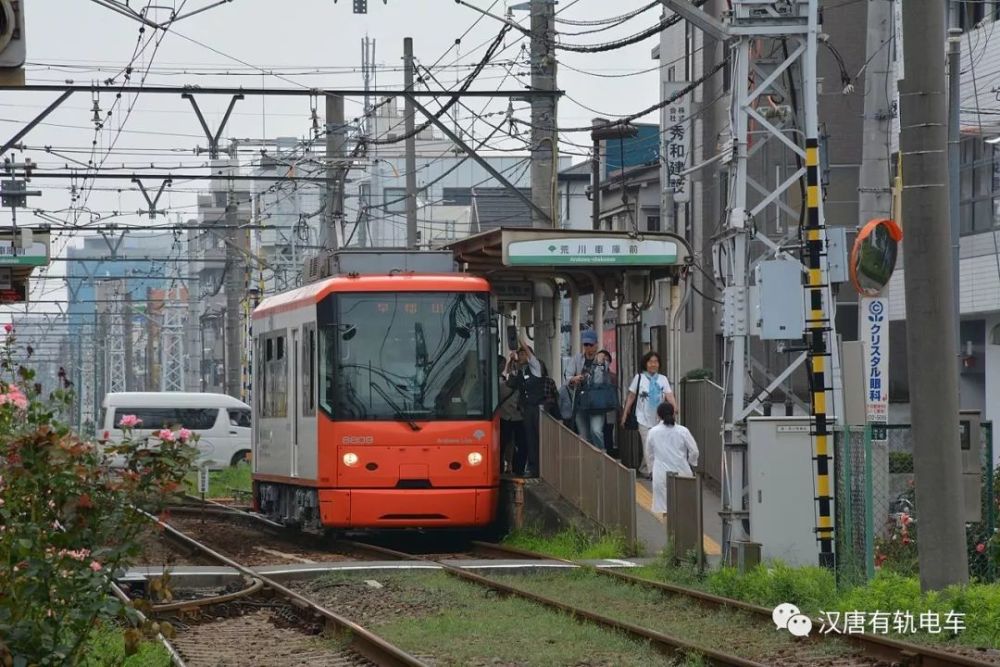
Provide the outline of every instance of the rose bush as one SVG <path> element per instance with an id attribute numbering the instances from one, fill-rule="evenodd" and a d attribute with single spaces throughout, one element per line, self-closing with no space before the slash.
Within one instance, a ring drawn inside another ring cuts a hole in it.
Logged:
<path id="1" fill-rule="evenodd" d="M 0 665 L 55 665 L 75 663 L 96 623 L 133 612 L 109 594 L 112 575 L 128 566 L 139 551 L 139 535 L 149 530 L 149 522 L 135 507 L 158 513 L 193 465 L 197 453 L 188 439 L 175 433 L 147 442 L 132 438 L 129 428 L 123 443 L 105 452 L 74 434 L 64 421 L 73 396 L 65 386 L 44 397 L 31 369 L 17 360 L 15 332 L 8 330 L 0 348 Z M 107 468 L 108 454 L 119 454 L 126 464 L 120 471 Z"/>

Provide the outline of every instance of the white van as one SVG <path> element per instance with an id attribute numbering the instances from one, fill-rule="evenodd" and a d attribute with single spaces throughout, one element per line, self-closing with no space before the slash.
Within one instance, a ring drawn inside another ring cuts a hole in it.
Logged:
<path id="1" fill-rule="evenodd" d="M 251 407 L 238 400 L 225 394 L 173 392 L 124 392 L 106 394 L 102 406 L 100 442 L 119 442 L 124 435 L 120 427 L 121 417 L 132 414 L 143 422 L 133 432 L 134 437 L 144 438 L 163 428 L 184 427 L 199 435 L 197 446 L 201 453 L 196 464 L 217 468 L 234 465 L 247 459 L 251 451 Z"/>

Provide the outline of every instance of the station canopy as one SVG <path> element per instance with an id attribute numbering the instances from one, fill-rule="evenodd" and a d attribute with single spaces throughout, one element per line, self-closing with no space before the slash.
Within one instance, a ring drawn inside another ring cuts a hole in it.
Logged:
<path id="1" fill-rule="evenodd" d="M 571 278 L 581 294 L 592 293 L 595 277 L 602 285 L 613 279 L 618 282 L 628 272 L 644 273 L 654 280 L 679 276 L 682 269 L 690 264 L 692 255 L 683 237 L 670 233 L 591 230 L 570 230 L 516 227 L 494 229 L 445 245 L 468 272 L 484 276 L 493 281 L 527 281 L 540 278 Z"/>

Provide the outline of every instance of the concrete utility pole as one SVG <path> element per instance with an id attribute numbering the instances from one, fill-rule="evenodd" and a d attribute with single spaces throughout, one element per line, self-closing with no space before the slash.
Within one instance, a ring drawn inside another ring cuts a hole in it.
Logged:
<path id="1" fill-rule="evenodd" d="M 867 7 L 867 27 L 865 84 L 862 155 L 858 189 L 859 205 L 859 228 L 872 219 L 889 217 L 892 207 L 892 192 L 890 186 L 890 149 L 888 145 L 891 120 L 891 96 L 886 93 L 892 65 L 892 49 L 886 43 L 890 41 L 893 24 L 892 3 L 881 0 L 870 0 Z"/>
<path id="2" fill-rule="evenodd" d="M 961 49 L 960 43 L 962 32 L 959 26 L 959 14 L 961 7 L 957 0 L 951 0 L 949 4 L 948 59 L 949 75 L 948 161 L 949 177 L 949 210 L 952 259 L 955 343 L 955 363 L 960 376 L 963 365 L 962 359 L 960 327 L 961 319 L 960 298 L 960 159 Z M 957 385 L 959 410 L 961 408 L 961 382 Z"/>
<path id="3" fill-rule="evenodd" d="M 239 252 L 237 204 L 234 192 L 230 190 L 226 210 L 226 270 L 225 286 L 226 300 L 225 347 L 226 393 L 235 398 L 241 398 L 241 297 L 243 290 L 243 275 L 242 258 Z"/>
<path id="4" fill-rule="evenodd" d="M 890 217 L 893 203 L 893 194 L 890 185 L 890 149 L 889 144 L 892 119 L 890 85 L 895 86 L 893 67 L 893 51 L 890 44 L 893 26 L 893 2 L 882 0 L 869 0 L 867 8 L 867 27 L 862 156 L 858 187 L 859 209 L 858 230 L 871 220 Z M 886 516 L 889 510 L 888 443 L 884 438 L 872 437 L 873 487 L 878 491 L 873 500 L 874 516 Z M 872 299 L 858 295 L 858 330 L 866 355 L 871 352 L 869 309 L 880 305 L 887 312 L 889 303 L 887 297 Z M 870 375 L 867 370 L 862 375 L 863 386 L 853 388 L 868 396 Z M 884 392 L 888 392 L 887 378 L 881 379 Z M 867 422 L 870 416 L 868 408 L 869 402 L 865 401 Z M 882 349 L 882 355 L 887 354 L 887 347 Z"/>
<path id="5" fill-rule="evenodd" d="M 922 589 L 938 589 L 969 581 L 961 479 L 961 455 L 959 437 L 958 375 L 954 357 L 957 344 L 953 323 L 953 281 L 948 220 L 947 116 L 943 46 L 945 38 L 945 4 L 928 0 L 907 0 L 910 11 L 903 13 L 904 78 L 900 83 L 901 129 L 900 145 L 904 173 L 903 216 L 906 227 L 904 254 L 908 368 L 910 385 L 917 504 L 921 509 L 918 548 Z"/>
<path id="6" fill-rule="evenodd" d="M 326 230 L 325 245 L 326 249 L 339 249 L 343 243 L 342 232 L 344 204 L 344 189 L 342 180 L 343 160 L 345 156 L 346 138 L 343 96 L 327 94 L 325 99 L 326 109 L 326 159 L 327 163 L 326 178 Z"/>
<path id="7" fill-rule="evenodd" d="M 407 241 L 406 247 L 411 250 L 417 248 L 417 238 L 416 165 L 415 144 L 416 138 L 413 134 L 415 129 L 415 110 L 412 98 L 406 97 L 404 104 L 405 159 L 406 181 L 406 198 L 405 202 Z M 413 91 L 414 79 L 413 44 L 412 38 L 406 37 L 404 41 L 404 89 Z"/>
<path id="8" fill-rule="evenodd" d="M 532 227 L 558 227 L 556 184 L 558 162 L 557 95 L 548 96 L 533 97 L 531 101 L 531 158 L 530 175 L 532 200 L 550 217 L 546 221 L 537 210 L 532 212 Z M 531 56 L 531 89 L 556 91 L 557 65 L 554 46 L 556 33 L 554 0 L 530 0 Z"/>

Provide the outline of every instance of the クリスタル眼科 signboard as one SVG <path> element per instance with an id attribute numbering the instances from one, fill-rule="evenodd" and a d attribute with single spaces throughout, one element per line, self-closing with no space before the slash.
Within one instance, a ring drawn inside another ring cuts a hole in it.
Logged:
<path id="1" fill-rule="evenodd" d="M 888 304 L 887 299 L 876 297 L 861 297 L 862 315 L 862 340 L 865 357 L 865 377 L 866 421 L 871 425 L 873 442 L 881 442 L 888 439 L 885 426 L 888 422 L 889 354 L 889 345 L 887 308 Z"/>
<path id="2" fill-rule="evenodd" d="M 678 245 L 674 241 L 662 239 L 626 239 L 610 237 L 583 236 L 566 238 L 513 241 L 507 246 L 504 259 L 507 266 L 539 266 L 562 265 L 600 266 L 615 265 L 673 265 L 678 263 Z"/>

